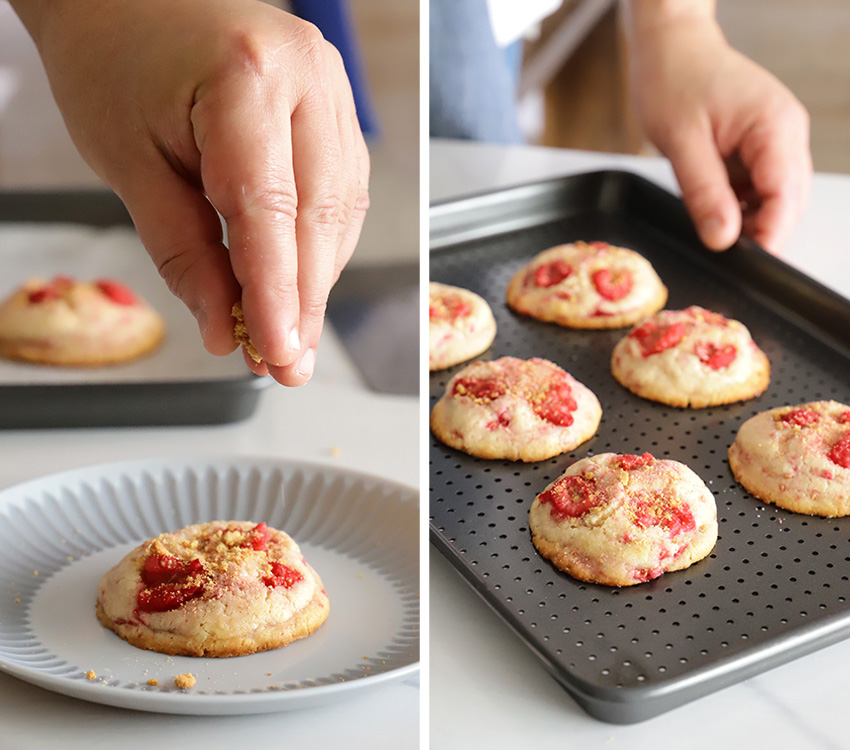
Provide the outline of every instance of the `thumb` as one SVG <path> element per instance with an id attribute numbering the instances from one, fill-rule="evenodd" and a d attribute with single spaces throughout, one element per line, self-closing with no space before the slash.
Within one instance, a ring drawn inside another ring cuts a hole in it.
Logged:
<path id="1" fill-rule="evenodd" d="M 235 350 L 231 312 L 232 304 L 239 299 L 240 289 L 232 270 L 227 249 L 223 244 L 221 223 L 215 210 L 202 194 L 164 165 L 157 172 L 138 170 L 134 173 L 144 175 L 143 185 L 136 177 L 121 186 L 119 193 L 130 213 L 142 242 L 169 288 L 188 308 L 196 318 L 205 347 L 213 354 L 223 355 Z"/>
<path id="2" fill-rule="evenodd" d="M 666 149 L 662 148 L 671 163 L 680 186 L 684 203 L 704 244 L 712 250 L 724 250 L 731 246 L 737 239 L 741 231 L 742 219 L 740 207 L 732 187 L 723 160 L 720 156 L 709 126 L 691 126 L 678 132 Z"/>

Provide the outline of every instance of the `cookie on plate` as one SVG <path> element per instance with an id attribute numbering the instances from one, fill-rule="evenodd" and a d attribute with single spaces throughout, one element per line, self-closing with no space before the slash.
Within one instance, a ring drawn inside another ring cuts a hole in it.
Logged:
<path id="1" fill-rule="evenodd" d="M 482 297 L 466 289 L 430 281 L 429 288 L 429 367 L 431 371 L 443 369 L 468 360 L 484 352 L 491 346 L 496 334 L 496 323 L 489 305 Z"/>
<path id="2" fill-rule="evenodd" d="M 769 385 L 770 365 L 766 356 L 753 341 L 747 328 L 741 323 L 697 306 L 681 310 L 664 310 L 637 325 L 629 334 L 618 342 L 613 351 L 611 365 L 613 377 L 626 388 L 641 397 L 673 406 L 699 408 L 735 402 L 752 398 L 762 393 Z"/>
<path id="3" fill-rule="evenodd" d="M 174 532 L 164 533 L 139 545 L 99 581 L 96 611 L 101 623 L 134 646 L 171 655 L 225 657 L 242 655 L 282 647 L 315 631 L 328 617 L 329 601 L 319 576 L 305 561 L 297 544 L 284 532 L 267 527 L 265 523 L 215 521 L 189 526 Z"/>
<path id="4" fill-rule="evenodd" d="M 743 424 L 728 452 L 729 464 L 736 479 L 756 498 L 794 512 L 825 517 L 850 516 L 850 406 L 834 401 L 817 401 L 795 406 L 785 406 L 759 413 Z"/>
<path id="5" fill-rule="evenodd" d="M 42 364 L 73 366 L 96 366 L 117 363 L 141 357 L 156 348 L 163 338 L 165 330 L 163 318 L 127 286 L 110 279 L 100 279 L 90 283 L 80 282 L 69 276 L 59 275 L 48 281 L 36 278 L 26 282 L 0 305 L 0 356 Z"/>
<path id="6" fill-rule="evenodd" d="M 601 407 L 595 395 L 568 373 L 550 361 L 538 358 L 524 360 L 512 357 L 504 357 L 490 362 L 475 362 L 462 369 L 448 383 L 444 394 L 434 407 L 431 414 L 431 428 L 438 438 L 451 447 L 481 458 L 531 461 L 539 461 L 571 450 L 594 435 L 601 419 Z"/>
<path id="7" fill-rule="evenodd" d="M 507 302 L 517 312 L 547 322 L 573 328 L 596 329 L 617 328 L 629 325 L 661 309 L 667 300 L 667 290 L 649 262 L 635 251 L 601 242 L 576 242 L 551 248 L 539 254 L 514 275 L 507 287 Z"/>
<path id="8" fill-rule="evenodd" d="M 684 569 L 708 555 L 716 543 L 718 532 L 715 499 L 703 481 L 688 467 L 678 461 L 657 459 L 647 452 L 640 456 L 606 453 L 579 460 L 535 498 L 530 509 L 529 521 L 533 542 L 538 551 L 558 568 L 579 580 L 613 586 L 627 586 L 654 579 L 666 572 Z"/>

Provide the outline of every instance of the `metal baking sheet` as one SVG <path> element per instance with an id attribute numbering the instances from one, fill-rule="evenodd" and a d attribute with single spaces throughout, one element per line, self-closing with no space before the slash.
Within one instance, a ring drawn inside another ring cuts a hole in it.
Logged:
<path id="1" fill-rule="evenodd" d="M 850 635 L 850 518 L 828 519 L 798 515 L 756 501 L 735 482 L 725 456 L 742 422 L 760 410 L 822 398 L 850 403 L 850 302 L 744 240 L 727 253 L 713 254 L 700 245 L 679 199 L 629 172 L 598 172 L 505 190 L 432 207 L 431 279 L 473 289 L 491 303 L 498 325 L 496 341 L 480 359 L 541 356 L 555 361 L 596 392 L 604 411 L 597 435 L 571 453 L 533 464 L 478 459 L 449 448 L 430 436 L 431 539 L 479 595 L 511 626 L 552 674 L 590 715 L 615 724 L 641 721 L 844 638 Z M 757 400 L 702 410 L 677 409 L 643 400 L 623 389 L 609 374 L 610 351 L 628 329 L 601 332 L 568 330 L 512 313 L 503 301 L 506 285 L 515 271 L 537 253 L 555 244 L 577 240 L 603 240 L 635 249 L 650 260 L 670 290 L 669 309 L 698 304 L 743 321 L 772 362 L 771 387 Z M 619 589 L 582 583 L 556 570 L 532 545 L 527 518 L 533 497 L 578 458 L 607 451 L 652 454 L 688 463 L 705 481 L 717 499 L 720 535 L 712 555 L 690 568 L 641 585 Z M 430 375 L 430 397 L 434 404 L 459 366 Z"/>
<path id="2" fill-rule="evenodd" d="M 124 364 L 94 368 L 51 367 L 0 359 L 0 428 L 208 424 L 238 421 L 252 414 L 269 379 L 256 377 L 246 366 L 240 352 L 221 358 L 210 355 L 203 348 L 194 318 L 167 289 L 138 239 L 126 210 L 115 195 L 105 192 L 33 193 L 0 194 L 0 256 L 4 267 L 0 280 L 0 298 L 4 298 L 28 278 L 68 274 L 83 279 L 110 277 L 129 283 L 166 318 L 167 332 L 163 343 L 153 354 Z"/>

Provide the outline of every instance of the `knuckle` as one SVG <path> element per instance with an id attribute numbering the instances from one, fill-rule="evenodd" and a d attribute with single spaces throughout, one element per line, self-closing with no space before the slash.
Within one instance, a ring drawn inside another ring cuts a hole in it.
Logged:
<path id="1" fill-rule="evenodd" d="M 313 69 L 325 65 L 328 48 L 332 46 L 326 42 L 320 30 L 313 24 L 303 21 L 295 28 L 293 40 L 303 57 Z"/>
<path id="2" fill-rule="evenodd" d="M 275 217 L 283 224 L 294 224 L 298 213 L 298 202 L 296 192 L 282 187 L 272 187 L 260 190 L 252 196 L 246 196 L 246 201 L 242 208 L 241 213 L 251 213 L 260 211 Z"/>
<path id="3" fill-rule="evenodd" d="M 307 209 L 303 218 L 318 228 L 335 230 L 342 224 L 347 223 L 348 212 L 345 203 L 339 194 L 335 193 L 323 196 Z"/>
<path id="4" fill-rule="evenodd" d="M 262 31 L 252 26 L 236 27 L 230 33 L 228 43 L 228 53 L 227 58 L 231 63 L 261 79 L 270 73 L 274 65 L 274 46 L 268 45 Z"/>
<path id="5" fill-rule="evenodd" d="M 301 306 L 300 313 L 302 318 L 312 322 L 321 321 L 324 317 L 327 306 L 327 294 L 320 296 L 314 296 L 312 295 L 305 299 L 301 299 Z"/>
<path id="6" fill-rule="evenodd" d="M 159 273 L 172 293 L 180 299 L 186 301 L 187 287 L 188 282 L 191 277 L 191 271 L 193 263 L 190 257 L 190 248 L 175 245 L 157 261 L 157 268 Z"/>

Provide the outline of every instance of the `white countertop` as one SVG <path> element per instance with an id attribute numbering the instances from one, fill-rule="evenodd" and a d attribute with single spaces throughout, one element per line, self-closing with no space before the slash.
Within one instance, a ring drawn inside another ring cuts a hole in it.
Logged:
<path id="1" fill-rule="evenodd" d="M 109 461 L 149 457 L 272 456 L 344 467 L 419 486 L 419 410 L 416 398 L 380 395 L 366 390 L 332 330 L 325 329 L 313 381 L 301 389 L 288 389 L 275 385 L 263 392 L 257 413 L 246 421 L 229 425 L 199 427 L 0 431 L 0 488 L 59 470 Z M 318 708 L 293 712 L 217 718 L 165 715 L 112 708 L 61 696 L 0 673 L 0 746 L 3 750 L 71 748 L 150 748 L 159 746 L 220 748 L 323 747 L 417 748 L 419 744 L 419 677 L 362 691 L 359 695 Z"/>
<path id="2" fill-rule="evenodd" d="M 432 747 L 447 750 L 454 748 L 560 747 L 577 748 L 685 747 L 689 750 L 760 747 L 822 750 L 850 747 L 841 716 L 850 697 L 845 665 L 850 664 L 850 640 L 836 644 L 642 723 L 628 726 L 610 725 L 589 717 L 547 673 L 530 651 L 473 591 L 441 554 L 430 549 L 430 735 Z M 568 174 L 603 169 L 624 169 L 636 172 L 673 191 L 677 186 L 666 160 L 529 147 L 502 147 L 446 141 L 432 141 L 430 158 L 431 202 Z M 783 259 L 850 298 L 850 181 L 850 176 L 817 174 L 814 181 L 809 209 L 783 253 Z"/>

